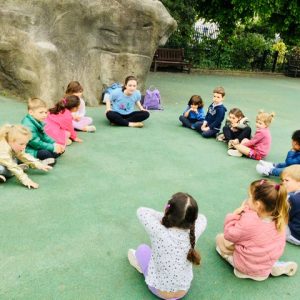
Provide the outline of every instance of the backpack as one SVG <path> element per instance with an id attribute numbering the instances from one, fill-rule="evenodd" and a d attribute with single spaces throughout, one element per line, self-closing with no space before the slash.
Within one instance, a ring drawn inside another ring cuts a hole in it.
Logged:
<path id="1" fill-rule="evenodd" d="M 114 83 L 106 88 L 102 94 L 101 98 L 102 102 L 102 103 L 106 103 L 106 96 L 109 96 L 114 90 L 118 88 L 122 88 L 122 84 L 117 82 Z"/>
<path id="2" fill-rule="evenodd" d="M 163 109 L 161 105 L 161 98 L 160 93 L 158 89 L 153 86 L 146 90 L 146 93 L 143 102 L 143 106 L 145 109 L 154 110 L 161 110 Z"/>

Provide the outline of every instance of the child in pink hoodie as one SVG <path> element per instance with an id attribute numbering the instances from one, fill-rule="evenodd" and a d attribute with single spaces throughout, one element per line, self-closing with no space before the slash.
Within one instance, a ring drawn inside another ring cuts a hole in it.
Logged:
<path id="1" fill-rule="evenodd" d="M 228 149 L 228 155 L 233 156 L 241 157 L 243 155 L 256 160 L 260 160 L 267 156 L 271 148 L 271 135 L 269 127 L 276 113 L 268 113 L 260 111 L 256 118 L 256 127 L 257 129 L 254 136 L 250 139 L 243 139 L 241 142 L 235 141 L 231 144 L 234 149 Z"/>
<path id="2" fill-rule="evenodd" d="M 78 110 L 80 103 L 80 98 L 74 95 L 71 95 L 64 98 L 58 102 L 55 106 L 49 110 L 49 113 L 45 121 L 46 124 L 45 129 L 46 134 L 55 140 L 56 143 L 63 145 L 68 145 L 72 143 L 72 141 L 79 142 L 83 141 L 77 137 L 77 133 L 74 129 L 72 122 L 73 118 L 72 116 L 72 112 L 76 112 Z"/>
<path id="3" fill-rule="evenodd" d="M 249 190 L 249 199 L 233 212 L 226 216 L 224 226 L 224 234 L 220 234 L 216 236 L 217 252 L 234 267 L 234 274 L 240 278 L 249 278 L 257 281 L 261 281 L 267 279 L 269 275 L 278 276 L 284 274 L 290 276 L 294 275 L 297 269 L 297 264 L 294 262 L 281 262 L 277 261 L 283 253 L 285 246 L 285 231 L 288 220 L 288 213 L 287 192 L 285 186 L 273 182 L 268 180 L 258 180 L 251 183 Z"/>

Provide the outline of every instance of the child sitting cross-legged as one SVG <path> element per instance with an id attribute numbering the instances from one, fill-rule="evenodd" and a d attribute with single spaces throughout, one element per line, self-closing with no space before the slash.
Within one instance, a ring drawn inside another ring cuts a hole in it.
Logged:
<path id="1" fill-rule="evenodd" d="M 44 161 L 51 165 L 54 165 L 58 156 L 64 152 L 65 148 L 64 146 L 57 143 L 49 136 L 45 133 L 44 128 L 45 124 L 44 122 L 47 116 L 48 112 L 47 106 L 45 102 L 38 98 L 30 98 L 28 101 L 28 114 L 24 118 L 21 123 L 31 131 L 32 136 L 28 143 L 26 147 L 25 152 L 41 160 L 48 160 Z"/>
<path id="2" fill-rule="evenodd" d="M 280 175 L 285 168 L 291 165 L 300 164 L 300 130 L 296 130 L 292 135 L 292 148 L 287 154 L 285 162 L 281 163 L 274 163 L 261 160 L 259 162 L 256 167 L 257 172 L 261 175 L 266 176 L 280 176 Z"/>
<path id="3" fill-rule="evenodd" d="M 204 215 L 198 214 L 198 205 L 194 198 L 188 194 L 184 193 L 175 193 L 168 202 L 163 213 L 147 208 L 142 207 L 138 209 L 137 214 L 139 219 L 149 236 L 151 241 L 151 248 L 147 245 L 142 244 L 135 250 L 131 248 L 128 252 L 128 258 L 131 265 L 144 275 L 147 284 L 150 291 L 161 299 L 179 299 L 183 297 L 188 293 L 193 277 L 193 273 L 192 264 L 200 265 L 200 255 L 195 249 L 195 245 L 199 237 L 206 227 L 206 219 Z"/>
<path id="4" fill-rule="evenodd" d="M 282 183 L 286 188 L 289 194 L 288 199 L 290 205 L 289 216 L 289 221 L 288 226 L 286 230 L 286 240 L 291 243 L 296 245 L 300 245 L 300 165 L 291 165 L 283 170 L 281 174 Z"/>
<path id="5" fill-rule="evenodd" d="M 285 186 L 273 182 L 268 180 L 258 180 L 251 183 L 249 189 L 249 196 L 248 200 L 244 201 L 241 206 L 231 213 L 226 216 L 224 226 L 224 234 L 219 234 L 216 238 L 217 252 L 234 267 L 234 274 L 240 278 L 247 278 L 259 281 L 267 279 L 270 274 L 273 276 L 279 276 L 284 274 L 290 276 L 294 275 L 297 269 L 297 264 L 294 262 L 283 262 L 277 261 L 283 253 L 285 246 L 285 232 L 288 219 L 288 212 L 289 206 L 287 202 L 287 192 Z"/>
<path id="6" fill-rule="evenodd" d="M 7 124 L 0 128 L 0 182 L 5 182 L 7 178 L 9 178 L 14 175 L 18 178 L 21 183 L 29 188 L 38 188 L 39 186 L 36 182 L 32 181 L 23 171 L 29 167 L 39 169 L 45 171 L 52 169 L 52 167 L 42 163 L 41 161 L 35 158 L 29 154 L 24 152 L 27 144 L 31 138 L 31 132 L 25 127 L 21 125 L 11 125 Z M 19 162 L 24 163 L 19 165 Z"/>

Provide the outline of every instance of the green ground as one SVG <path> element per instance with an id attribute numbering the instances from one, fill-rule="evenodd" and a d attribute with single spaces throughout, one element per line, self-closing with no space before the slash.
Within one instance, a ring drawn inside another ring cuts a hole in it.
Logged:
<path id="1" fill-rule="evenodd" d="M 266 111 L 274 111 L 278 114 L 271 127 L 273 142 L 269 160 L 282 161 L 290 147 L 290 136 L 295 129 L 299 129 L 299 103 L 300 85 L 298 79 L 282 77 L 242 77 L 161 73 L 151 73 L 146 86 L 153 84 L 161 91 L 165 111 L 154 111 L 143 129 L 109 127 L 104 115 L 104 106 L 88 109 L 88 114 L 94 118 L 97 132 L 93 134 L 79 134 L 84 140 L 83 144 L 72 144 L 54 169 L 48 174 L 33 170 L 29 172 L 32 179 L 40 184 L 39 190 L 28 190 L 13 179 L 6 184 L 0 184 L 0 227 L 1 237 L 0 260 L 0 299 L 157 299 L 147 290 L 142 276 L 127 263 L 127 249 L 150 241 L 136 217 L 136 209 L 140 206 L 146 206 L 161 210 L 172 194 L 179 191 L 187 191 L 198 200 L 200 211 L 208 217 L 208 228 L 197 243 L 203 258 L 202 267 L 194 269 L 194 279 L 187 299 L 299 299 L 299 288 L 300 271 L 293 277 L 271 278 L 264 282 L 236 279 L 231 267 L 216 254 L 214 239 L 216 234 L 222 230 L 225 214 L 231 211 L 245 199 L 249 183 L 258 178 L 255 169 L 256 162 L 249 159 L 229 157 L 226 153 L 226 146 L 213 140 L 205 140 L 195 132 L 181 127 L 177 119 L 191 94 L 201 94 L 207 106 L 211 101 L 213 87 L 223 85 L 227 92 L 225 104 L 229 109 L 236 106 L 242 109 L 251 120 L 253 125 L 257 111 L 262 108 Z M 26 112 L 25 104 L 0 97 L 0 123 L 19 122 Z M 294 260 L 300 263 L 298 247 L 287 244 L 283 260 Z"/>

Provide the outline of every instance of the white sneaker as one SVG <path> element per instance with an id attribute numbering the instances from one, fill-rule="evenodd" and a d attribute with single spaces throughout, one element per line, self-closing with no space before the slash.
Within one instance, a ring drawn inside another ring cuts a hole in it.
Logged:
<path id="1" fill-rule="evenodd" d="M 89 125 L 91 126 L 87 126 L 86 129 L 87 132 L 95 132 L 96 131 L 96 127 L 93 125 Z"/>
<path id="2" fill-rule="evenodd" d="M 267 167 L 271 169 L 272 168 L 274 168 L 274 164 L 272 162 L 268 162 L 263 160 L 260 160 L 259 163 L 260 164 L 263 166 Z"/>
<path id="3" fill-rule="evenodd" d="M 273 265 L 271 273 L 272 276 L 279 276 L 283 275 L 292 276 L 296 273 L 298 267 L 296 262 L 282 262 L 278 261 Z"/>
<path id="4" fill-rule="evenodd" d="M 46 165 L 50 165 L 55 163 L 55 159 L 53 158 L 49 158 L 45 159 L 41 161 L 42 163 L 42 164 Z"/>
<path id="5" fill-rule="evenodd" d="M 227 151 L 228 155 L 236 157 L 242 157 L 243 154 L 237 150 L 235 149 L 230 149 Z"/>
<path id="6" fill-rule="evenodd" d="M 142 273 L 141 267 L 140 267 L 136 258 L 135 253 L 136 251 L 133 249 L 129 249 L 128 252 L 128 258 L 129 262 L 138 272 Z"/>
<path id="7" fill-rule="evenodd" d="M 1 175 L 0 176 L 0 183 L 2 183 L 6 182 L 6 180 L 5 176 Z"/>
<path id="8" fill-rule="evenodd" d="M 256 171 L 262 176 L 264 176 L 269 177 L 271 173 L 271 169 L 269 167 L 259 164 L 257 164 L 256 167 Z"/>

